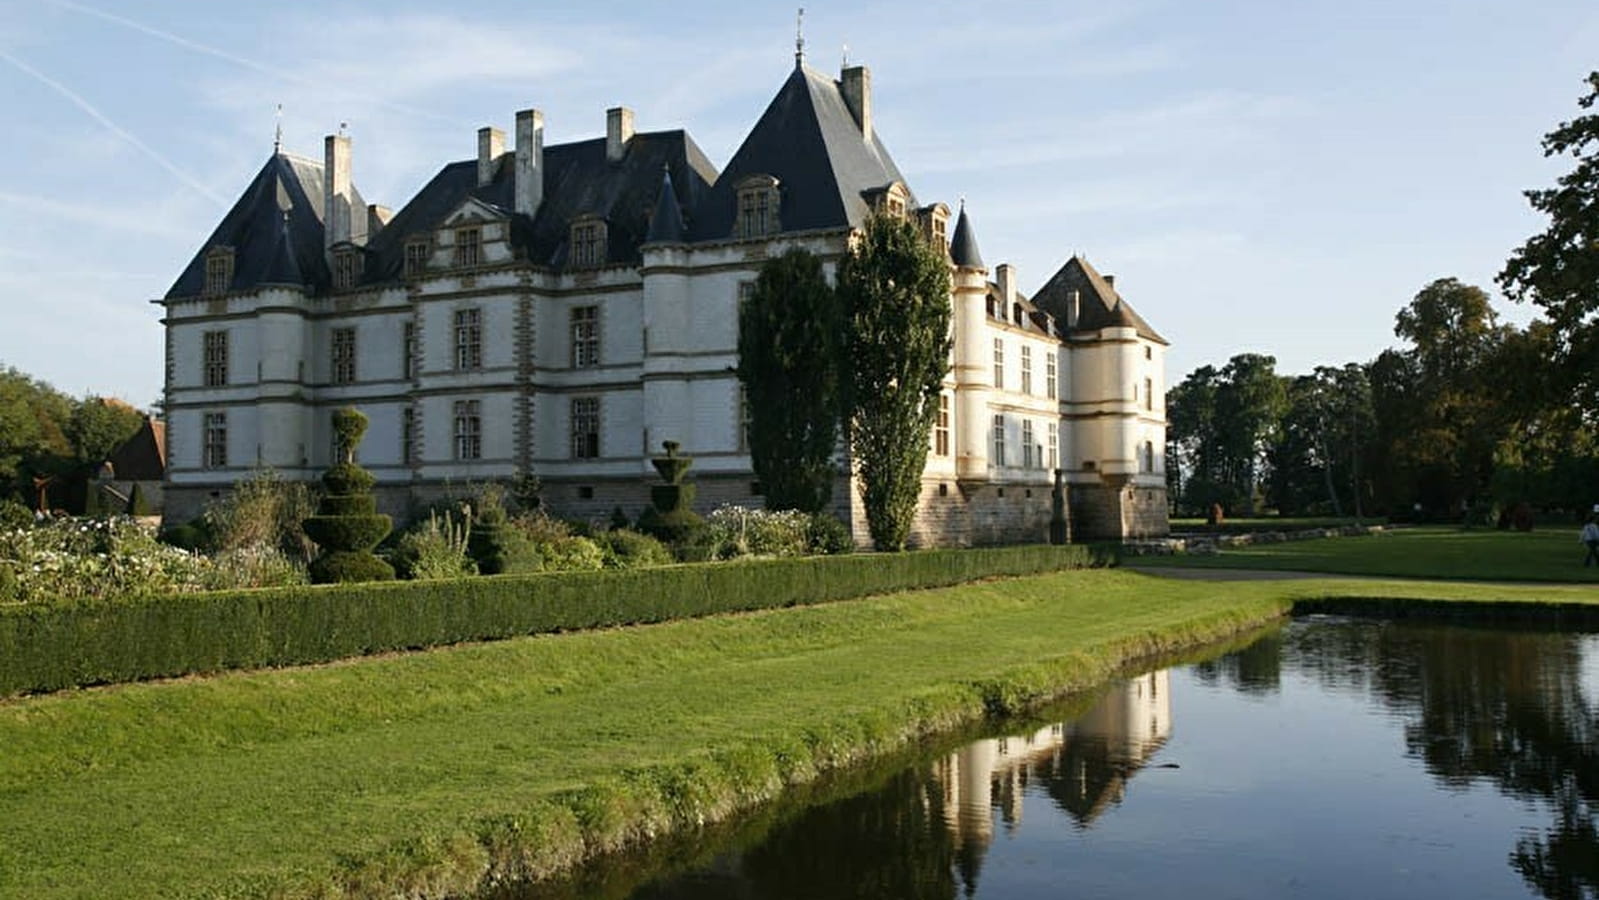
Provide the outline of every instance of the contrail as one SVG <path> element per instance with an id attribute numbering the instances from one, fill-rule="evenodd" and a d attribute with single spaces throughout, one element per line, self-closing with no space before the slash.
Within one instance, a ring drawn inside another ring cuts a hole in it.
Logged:
<path id="1" fill-rule="evenodd" d="M 292 83 L 313 88 L 326 93 L 340 95 L 372 105 L 411 115 L 443 122 L 456 122 L 451 117 L 341 89 L 234 53 L 194 41 L 177 34 L 153 27 L 122 16 L 68 0 L 45 0 L 55 6 L 101 19 L 202 54 L 207 55 Z"/>
<path id="2" fill-rule="evenodd" d="M 104 127 L 136 148 L 180 181 L 220 206 L 226 205 L 227 201 L 193 178 L 154 149 L 110 119 L 84 98 L 63 84 L 55 80 L 5 51 L 0 49 L 0 59 L 8 63 L 62 95 Z"/>

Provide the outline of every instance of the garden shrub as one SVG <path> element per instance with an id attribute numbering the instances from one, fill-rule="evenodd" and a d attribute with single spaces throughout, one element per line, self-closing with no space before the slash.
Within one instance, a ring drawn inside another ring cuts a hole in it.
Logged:
<path id="1" fill-rule="evenodd" d="M 271 547 L 258 546 L 221 551 L 211 558 L 211 564 L 205 586 L 210 590 L 279 587 L 305 584 L 309 581 L 307 566 Z"/>
<path id="2" fill-rule="evenodd" d="M 1106 562 L 1089 546 L 1034 546 L 738 561 L 734 563 L 374 584 L 346 584 L 176 595 L 163 593 L 99 602 L 0 605 L 0 695 L 238 668 L 318 663 L 358 655 L 539 633 L 656 622 L 721 613 L 833 601 L 892 591 L 946 586 L 988 577 L 1023 575 Z"/>
<path id="3" fill-rule="evenodd" d="M 35 524 L 35 515 L 26 505 L 11 499 L 0 499 L 0 530 L 11 530 L 28 528 Z"/>
<path id="4" fill-rule="evenodd" d="M 670 551 L 658 540 L 645 534 L 627 529 L 614 529 L 596 538 L 605 556 L 605 565 L 609 568 L 635 568 L 670 564 L 675 561 Z"/>
<path id="5" fill-rule="evenodd" d="M 0 561 L 12 574 L 11 601 L 29 604 L 117 598 L 122 596 L 201 591 L 214 584 L 210 559 L 157 541 L 154 530 L 126 517 L 106 519 L 51 519 L 29 527 L 0 531 Z"/>
<path id="6" fill-rule="evenodd" d="M 223 551 L 262 546 L 274 547 L 291 558 L 307 563 L 315 557 L 316 547 L 303 530 L 302 521 L 314 514 L 317 505 L 307 484 L 283 480 L 273 469 L 258 469 L 239 482 L 221 499 L 208 505 L 201 518 L 196 520 L 202 540 L 190 548 Z"/>
<path id="7" fill-rule="evenodd" d="M 692 502 L 696 494 L 695 486 L 683 481 L 694 459 L 678 454 L 679 443 L 675 441 L 664 441 L 665 456 L 652 458 L 651 461 L 664 483 L 651 486 L 651 505 L 640 516 L 638 522 L 639 530 L 671 545 L 689 547 L 700 543 L 705 527 L 704 520 L 692 511 Z"/>
<path id="8" fill-rule="evenodd" d="M 426 522 L 419 522 L 399 538 L 394 553 L 395 564 L 400 576 L 409 579 L 435 579 L 461 577 L 477 573 L 476 565 L 468 551 L 472 529 L 469 517 L 446 510 L 442 513 L 430 512 Z"/>
<path id="9" fill-rule="evenodd" d="M 810 516 L 796 510 L 777 511 L 758 508 L 754 509 L 733 505 L 725 505 L 712 512 L 706 521 L 717 558 L 735 558 L 741 556 L 799 556 L 808 553 Z"/>
<path id="10" fill-rule="evenodd" d="M 854 538 L 848 526 L 836 516 L 826 513 L 816 513 L 811 516 L 807 525 L 807 542 L 810 553 L 830 555 L 844 554 L 853 552 L 855 548 Z"/>
<path id="11" fill-rule="evenodd" d="M 573 536 L 549 543 L 536 545 L 542 559 L 543 570 L 553 572 L 598 570 L 605 567 L 605 555 L 600 546 L 592 539 L 580 536 Z"/>

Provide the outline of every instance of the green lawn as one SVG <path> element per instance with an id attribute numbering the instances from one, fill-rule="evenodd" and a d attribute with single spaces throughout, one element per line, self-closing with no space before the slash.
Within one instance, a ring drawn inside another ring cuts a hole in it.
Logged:
<path id="1" fill-rule="evenodd" d="M 1583 568 L 1585 549 L 1572 529 L 1551 529 L 1526 533 L 1432 527 L 1401 528 L 1365 537 L 1346 537 L 1257 545 L 1223 550 L 1217 555 L 1182 554 L 1166 557 L 1142 557 L 1130 562 L 1139 566 L 1158 566 L 1290 570 L 1330 573 L 1446 579 L 1599 583 L 1599 567 Z"/>
<path id="2" fill-rule="evenodd" d="M 1359 520 L 1352 516 L 1293 517 L 1262 516 L 1258 517 L 1234 517 L 1225 519 L 1219 526 L 1209 525 L 1204 517 L 1174 518 L 1170 520 L 1171 530 L 1181 532 L 1247 532 L 1335 527 L 1357 524 L 1373 525 L 1386 523 L 1386 518 L 1369 516 Z"/>
<path id="3" fill-rule="evenodd" d="M 1595 601 L 1591 589 L 1323 581 L 1232 583 L 1175 582 L 1121 571 L 1070 572 L 826 605 L 606 631 L 551 635 L 305 668 L 112 687 L 0 702 L 0 898 L 257 895 L 288 884 L 292 893 L 394 895 L 396 886 L 468 887 L 493 863 L 523 871 L 548 867 L 625 838 L 647 822 L 657 829 L 728 813 L 732 797 L 773 797 L 785 783 L 866 752 L 883 752 L 995 706 L 1013 705 L 1104 678 L 1124 659 L 1228 634 L 1276 616 L 1299 596 L 1368 596 Z"/>

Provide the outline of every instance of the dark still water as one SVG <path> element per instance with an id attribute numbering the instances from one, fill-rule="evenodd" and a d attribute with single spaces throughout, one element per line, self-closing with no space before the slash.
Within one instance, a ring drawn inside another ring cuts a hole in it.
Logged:
<path id="1" fill-rule="evenodd" d="M 801 898 L 1314 897 L 1599 898 L 1599 674 L 1599 638 L 1591 634 L 1311 617 L 1294 622 L 1237 652 L 1195 665 L 1144 674 L 1062 707 L 1058 716 L 924 756 L 793 800 L 738 826 L 654 849 L 647 858 L 609 862 L 568 885 L 544 887 L 524 896 L 648 900 L 794 900 Z"/>

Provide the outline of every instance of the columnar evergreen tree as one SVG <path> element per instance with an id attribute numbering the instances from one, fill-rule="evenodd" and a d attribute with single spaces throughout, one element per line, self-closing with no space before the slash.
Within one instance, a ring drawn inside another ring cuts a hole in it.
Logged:
<path id="1" fill-rule="evenodd" d="M 840 392 L 839 371 L 843 324 L 836 292 L 827 284 L 819 258 L 803 249 L 795 248 L 763 265 L 750 298 L 740 309 L 738 375 L 743 385 L 749 414 L 748 441 L 755 473 L 764 487 L 766 504 L 770 509 L 795 509 L 815 513 L 827 507 L 836 473 L 832 457 L 836 448 Z"/>
<path id="2" fill-rule="evenodd" d="M 915 512 L 940 391 L 949 366 L 951 309 L 948 260 L 912 223 L 898 218 L 873 216 L 840 264 L 836 282 L 847 325 L 844 353 L 846 399 L 853 464 L 861 482 L 869 530 L 878 550 L 903 550 Z"/>

